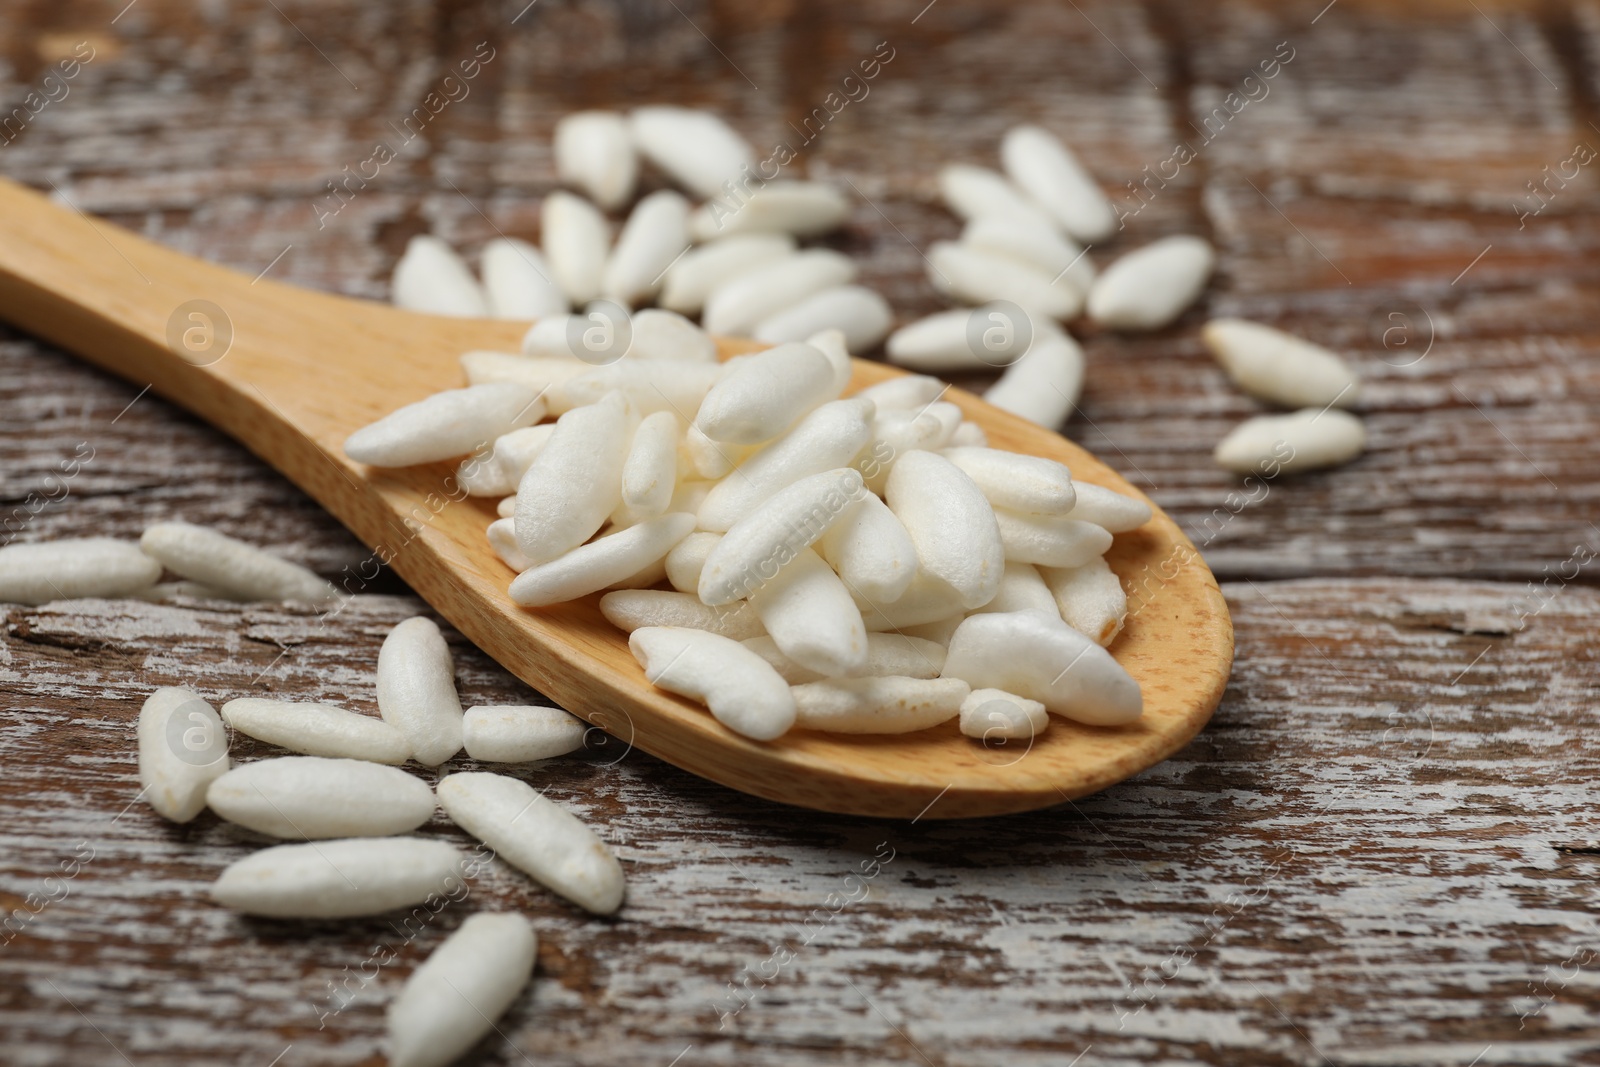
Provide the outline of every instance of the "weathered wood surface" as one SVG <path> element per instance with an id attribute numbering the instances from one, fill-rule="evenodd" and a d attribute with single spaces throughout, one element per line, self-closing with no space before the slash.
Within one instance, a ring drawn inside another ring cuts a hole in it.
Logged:
<path id="1" fill-rule="evenodd" d="M 629 870 L 631 903 L 615 923 L 589 920 L 496 868 L 473 892 L 528 911 L 544 933 L 538 981 L 476 1058 L 485 1063 L 1561 1063 L 1600 1058 L 1591 723 L 1598 682 L 1594 569 L 1573 548 L 1600 549 L 1600 400 L 1592 166 L 1544 198 L 1526 187 L 1583 144 L 1600 148 L 1600 4 L 217 4 L 7 6 L 0 10 L 0 85 L 7 108 L 88 39 L 97 50 L 69 91 L 0 149 L 0 171 L 199 256 L 308 285 L 380 298 L 403 240 L 430 227 L 470 250 L 497 231 L 535 237 L 538 196 L 551 187 L 549 132 L 567 109 L 667 99 L 718 106 L 761 147 L 799 122 L 879 40 L 896 50 L 860 103 L 851 103 L 797 169 L 848 180 L 866 197 L 837 243 L 907 317 L 935 309 L 918 252 L 957 224 L 936 207 L 931 173 L 946 158 L 991 163 L 1005 122 L 1045 121 L 1078 147 L 1114 194 L 1168 157 L 1241 79 L 1287 40 L 1295 56 L 1129 223 L 1122 246 L 1169 232 L 1201 232 L 1219 243 L 1210 313 L 1249 314 L 1292 327 L 1350 353 L 1368 382 L 1362 403 L 1373 449 L 1341 472 L 1278 483 L 1230 516 L 1233 482 L 1208 464 L 1215 440 L 1256 406 L 1231 391 L 1194 336 L 1201 313 L 1150 339 L 1091 335 L 1085 408 L 1067 431 L 1145 488 L 1205 546 L 1237 616 L 1234 681 L 1212 726 L 1174 760 L 1087 801 L 1018 819 L 951 825 L 875 822 L 798 814 L 693 779 L 617 743 L 528 773 L 603 828 Z M 0 938 L 0 1063 L 377 1063 L 386 995 L 467 908 L 453 907 L 409 943 L 384 921 L 314 928 L 246 922 L 206 905 L 204 885 L 255 841 L 206 817 L 175 830 L 137 804 L 130 723 L 150 686 L 190 681 L 209 696 L 255 692 L 371 704 L 372 665 L 385 628 L 420 606 L 397 581 L 358 601 L 326 628 L 272 605 L 86 603 L 8 609 L 0 645 L 0 907 L 58 898 Z M 127 386 L 13 333 L 0 334 L 0 501 L 31 511 L 60 463 L 94 451 L 24 536 L 132 535 L 152 519 L 183 516 L 281 549 L 329 574 L 360 558 L 362 548 L 314 506 L 226 439 Z M 323 183 L 368 155 L 449 68 L 489 40 L 497 53 L 464 99 L 320 230 Z M 801 946 L 826 900 L 882 841 L 895 850 L 862 899 L 848 904 Z M 459 646 L 463 696 L 493 701 L 527 694 L 474 650 Z M 714 1006 L 783 944 L 796 952 L 722 1030 Z M 400 953 L 362 988 L 376 944 Z M 344 981 L 360 994 L 317 1028 Z"/>
<path id="2" fill-rule="evenodd" d="M 1103 794 L 1049 812 L 976 822 L 907 824 L 815 815 L 732 794 L 612 742 L 524 774 L 600 826 L 629 872 L 629 901 L 619 921 L 590 920 L 499 866 L 412 941 L 388 919 L 312 926 L 242 920 L 207 903 L 206 883 L 259 840 L 208 816 L 177 829 L 139 805 L 131 725 L 151 685 L 189 683 L 213 698 L 270 691 L 372 710 L 373 667 L 384 630 L 418 608 L 410 597 L 361 597 L 332 628 L 282 608 L 81 602 L 6 613 L 4 903 L 17 908 L 34 891 L 52 897 L 0 951 L 0 1016 L 8 1063 L 119 1063 L 113 1044 L 136 1063 L 265 1063 L 293 1044 L 283 1063 L 374 1063 L 385 1000 L 417 960 L 472 907 L 518 907 L 534 917 L 545 940 L 536 987 L 483 1049 L 482 1062 L 635 1063 L 729 1063 L 1065 1063 L 1091 1045 L 1093 1062 L 1310 1063 L 1391 1063 L 1564 1062 L 1600 1051 L 1600 986 L 1593 974 L 1595 857 L 1559 851 L 1592 836 L 1595 590 L 1569 587 L 1514 636 L 1462 633 L 1516 608 L 1502 584 L 1300 579 L 1230 587 L 1240 640 L 1237 672 L 1212 727 L 1175 759 Z M 464 700 L 519 701 L 527 692 L 470 646 L 456 645 Z M 782 947 L 796 955 L 723 1029 L 729 983 Z M 847 882 L 883 841 L 894 853 L 873 880 Z M 376 945 L 399 954 L 391 967 L 362 966 Z M 89 856 L 74 879 L 50 880 L 58 864 Z M 267 747 L 239 738 L 239 755 L 265 754 Z M 465 840 L 440 817 L 428 832 Z"/>

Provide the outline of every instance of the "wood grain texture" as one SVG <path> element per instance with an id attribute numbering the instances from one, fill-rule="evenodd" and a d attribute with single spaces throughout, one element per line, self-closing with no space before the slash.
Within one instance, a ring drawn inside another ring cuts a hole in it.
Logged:
<path id="1" fill-rule="evenodd" d="M 869 1064 L 1107 1064 L 1543 1064 L 1600 1059 L 1593 803 L 1594 566 L 1562 566 L 1598 535 L 1596 189 L 1590 166 L 1527 219 L 1528 183 L 1600 138 L 1600 5 L 1582 0 L 1517 3 L 982 3 L 890 4 L 580 4 L 505 5 L 182 4 L 143 0 L 125 13 L 71 1 L 0 9 L 0 86 L 16 102 L 76 40 L 95 39 L 99 57 L 0 154 L 0 170 L 171 246 L 251 272 L 297 283 L 376 298 L 407 236 L 431 227 L 470 251 L 497 231 L 535 238 L 554 119 L 577 106 L 658 99 L 715 105 L 760 144 L 778 139 L 881 39 L 898 49 L 867 99 L 844 110 L 796 169 L 854 182 L 865 199 L 836 243 L 906 317 L 939 307 L 916 250 L 959 229 L 933 202 L 932 168 L 948 158 L 990 163 L 1005 121 L 1032 117 L 1064 133 L 1118 197 L 1285 40 L 1296 58 L 1133 218 L 1115 250 L 1167 232 L 1203 232 L 1219 243 L 1221 267 L 1204 312 L 1254 315 L 1341 348 L 1365 375 L 1369 456 L 1337 472 L 1281 482 L 1239 510 L 1207 455 L 1224 430 L 1252 411 L 1198 346 L 1199 312 L 1154 338 L 1087 337 L 1089 388 L 1069 431 L 1176 516 L 1222 577 L 1240 642 L 1233 680 L 1213 724 L 1176 758 L 1114 789 L 1035 816 L 944 826 L 804 816 L 707 785 L 640 754 L 599 751 L 534 773 L 597 824 L 623 857 L 634 893 L 619 922 L 587 920 L 500 868 L 479 887 L 487 899 L 528 909 L 545 933 L 536 988 L 475 1058 L 484 1063 Z M 148 686 L 190 679 L 214 694 L 260 688 L 370 708 L 371 669 L 384 628 L 419 607 L 389 575 L 347 623 L 309 640 L 304 619 L 265 607 L 72 605 L 9 612 L 3 640 L 0 892 L 24 901 L 85 841 L 97 858 L 0 950 L 0 1061 L 116 1065 L 160 1063 L 377 1063 L 385 995 L 468 909 L 451 909 L 413 943 L 381 922 L 300 932 L 216 913 L 200 892 L 248 843 L 210 820 L 175 832 L 135 805 L 128 719 Z M 26 524 L 26 536 L 133 535 L 149 520 L 183 516 L 274 546 L 332 576 L 365 554 L 332 520 L 241 450 L 161 402 L 127 388 L 9 330 L 0 334 L 0 495 L 17 507 L 86 441 L 96 457 Z M 500 51 L 465 98 L 320 230 L 311 204 L 456 62 L 486 38 Z M 357 975 L 377 942 L 401 955 L 319 1032 L 331 983 Z M 469 700 L 528 695 L 454 636 Z M 782 942 L 797 954 L 723 1030 L 728 982 L 759 970 Z M 814 915 L 882 841 L 896 856 L 830 923 Z"/>
<path id="2" fill-rule="evenodd" d="M 132 723 L 150 685 L 189 683 L 214 700 L 250 691 L 334 701 L 371 713 L 374 663 L 385 629 L 418 609 L 411 597 L 361 597 L 337 627 L 317 633 L 314 617 L 277 608 L 82 602 L 8 611 L 5 621 L 7 706 L 0 735 L 7 903 L 55 895 L 0 950 L 0 1006 L 9 1063 L 120 1063 L 107 1038 L 137 1063 L 266 1063 L 292 1043 L 287 1063 L 373 1063 L 386 998 L 427 950 L 472 907 L 520 907 L 543 936 L 539 976 L 480 1062 L 665 1063 L 693 1044 L 685 1063 L 1065 1063 L 1092 1044 L 1096 1062 L 1319 1063 L 1307 1039 L 1334 1063 L 1467 1062 L 1493 1043 L 1481 1063 L 1575 1062 L 1600 1050 L 1600 990 L 1592 971 L 1594 857 L 1558 850 L 1598 835 L 1592 810 L 1595 590 L 1569 587 L 1516 634 L 1465 633 L 1516 607 L 1504 585 L 1377 580 L 1230 584 L 1241 658 L 1214 724 L 1177 757 L 1133 780 L 1053 811 L 976 822 L 912 824 L 806 813 L 732 793 L 611 743 L 519 773 L 592 821 L 625 863 L 630 897 L 618 921 L 592 920 L 497 864 L 412 941 L 398 918 L 311 926 L 243 920 L 208 904 L 205 884 L 260 840 L 209 815 L 175 828 L 138 803 Z M 452 638 L 465 701 L 523 701 L 531 694 L 463 640 Z M 781 945 L 795 954 L 737 1015 L 726 984 L 755 974 Z M 74 879 L 46 879 L 81 843 L 94 852 Z M 859 875 L 884 842 L 894 855 L 870 880 Z M 322 1020 L 336 991 L 348 980 L 352 1004 Z M 362 966 L 376 945 L 398 953 L 390 967 Z M 466 843 L 440 816 L 424 831 Z M 240 756 L 266 755 L 268 747 L 239 738 Z"/>

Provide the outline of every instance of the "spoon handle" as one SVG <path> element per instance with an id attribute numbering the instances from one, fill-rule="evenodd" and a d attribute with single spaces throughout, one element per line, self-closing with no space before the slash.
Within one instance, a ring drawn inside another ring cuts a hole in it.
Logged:
<path id="1" fill-rule="evenodd" d="M 351 519 L 320 483 L 340 470 L 349 475 L 359 472 L 339 451 L 345 434 L 396 406 L 394 382 L 427 393 L 420 381 L 433 378 L 465 348 L 514 345 L 521 327 L 417 315 L 380 304 L 325 294 L 251 276 L 174 251 L 81 212 L 58 190 L 62 203 L 9 180 L 0 179 L 0 318 L 176 403 L 234 437 L 313 495 L 349 525 Z M 375 388 L 380 374 L 389 376 L 388 388 Z"/>
<path id="2" fill-rule="evenodd" d="M 234 272 L 177 253 L 80 212 L 58 188 L 59 202 L 14 182 L 0 178 L 0 317 L 123 377 L 145 384 L 208 417 L 202 383 L 208 372 L 193 365 L 208 363 L 227 340 L 232 328 L 195 301 L 209 301 L 214 308 L 240 303 L 236 296 L 250 281 Z M 182 359 L 168 343 L 169 333 L 190 348 Z"/>

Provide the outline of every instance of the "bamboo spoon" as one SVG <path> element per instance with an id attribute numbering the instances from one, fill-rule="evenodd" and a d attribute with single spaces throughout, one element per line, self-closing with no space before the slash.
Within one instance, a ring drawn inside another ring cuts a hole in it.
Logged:
<path id="1" fill-rule="evenodd" d="M 456 358 L 466 349 L 518 350 L 522 324 L 426 316 L 257 279 L 184 256 L 0 179 L 0 316 L 196 413 L 244 444 L 326 507 L 460 631 L 524 681 L 624 742 L 731 788 L 802 807 L 871 816 L 957 818 L 1030 810 L 1092 793 L 1167 758 L 1199 731 L 1220 699 L 1232 660 L 1232 625 L 1215 579 L 1173 521 L 1158 509 L 1145 528 L 1119 536 L 1107 559 L 1130 590 L 1130 619 L 1111 651 L 1143 687 L 1145 715 L 1127 727 L 1095 728 L 1057 719 L 1035 740 L 989 747 L 961 735 L 954 722 L 924 732 L 880 738 L 794 732 L 774 743 L 754 743 L 724 729 L 703 708 L 651 687 L 627 649 L 625 636 L 601 618 L 594 597 L 538 612 L 519 609 L 505 593 L 512 575 L 485 542 L 494 501 L 449 498 L 450 464 L 399 470 L 372 469 L 345 459 L 340 446 L 349 433 L 404 404 L 464 383 Z M 1059 436 L 952 389 L 946 397 L 986 430 L 994 447 L 1059 459 L 1080 479 L 1144 498 L 1115 472 Z M 857 361 L 851 391 L 901 373 L 882 364 Z M 724 343 L 724 355 L 755 347 Z"/>

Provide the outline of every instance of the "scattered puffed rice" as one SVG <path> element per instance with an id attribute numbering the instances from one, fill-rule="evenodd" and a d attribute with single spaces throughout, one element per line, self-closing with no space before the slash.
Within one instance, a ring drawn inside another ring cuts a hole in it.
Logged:
<path id="1" fill-rule="evenodd" d="M 593 913 L 607 916 L 620 908 L 625 890 L 622 868 L 605 844 L 573 814 L 517 778 L 484 772 L 450 774 L 439 782 L 437 793 L 440 804 L 454 822 L 492 848 L 497 856 L 553 891 Z"/>
<path id="2" fill-rule="evenodd" d="M 564 192 L 555 192 L 545 198 L 541 207 L 541 225 L 543 250 L 555 280 L 572 304 L 582 307 L 600 295 L 604 270 L 610 246 L 609 226 L 600 211 L 586 199 Z"/>
<path id="3" fill-rule="evenodd" d="M 1131 331 L 1156 330 L 1172 322 L 1198 298 L 1208 282 L 1214 263 L 1214 253 L 1208 241 L 1187 235 L 1164 238 L 1122 256 L 1101 274 L 1090 291 L 1087 306 L 1088 314 L 1096 321 L 1111 328 Z"/>
<path id="4" fill-rule="evenodd" d="M 273 837 L 298 840 L 387 836 L 411 831 L 431 818 L 435 805 L 432 791 L 424 781 L 394 767 L 355 759 L 335 759 L 293 755 L 238 765 L 210 783 L 205 803 L 223 819 Z"/>
<path id="5" fill-rule="evenodd" d="M 419 312 L 458 317 L 485 317 L 489 311 L 488 302 L 482 289 L 463 260 L 444 241 L 429 235 L 416 235 L 411 238 L 394 271 L 391 288 L 393 301 L 397 306 Z"/>
<path id="6" fill-rule="evenodd" d="M 1007 175 L 1060 223 L 1072 237 L 1085 242 L 1099 241 L 1113 234 L 1117 219 L 1109 200 L 1065 144 L 1038 126 L 1024 125 L 1010 129 L 1002 139 L 1001 158 Z"/>
<path id="7" fill-rule="evenodd" d="M 535 388 L 558 424 L 505 432 L 462 464 L 457 479 L 469 494 L 500 498 L 489 544 L 516 571 L 512 598 L 534 608 L 602 590 L 601 613 L 631 635 L 636 657 L 658 675 L 691 651 L 699 668 L 662 686 L 696 697 L 747 736 L 777 737 L 793 719 L 793 698 L 776 697 L 771 666 L 729 640 L 748 639 L 788 676 L 812 686 L 911 666 L 872 651 L 901 634 L 961 648 L 962 627 L 986 619 L 1006 620 L 1022 645 L 1057 652 L 1083 640 L 1062 618 L 1109 643 L 1127 614 L 1120 583 L 1101 557 L 1114 537 L 1151 519 L 1145 502 L 1074 481 L 1063 464 L 995 449 L 933 377 L 893 379 L 838 401 L 856 373 L 849 352 L 875 345 L 889 327 L 890 311 L 878 295 L 850 284 L 856 266 L 832 249 L 797 249 L 795 240 L 839 225 L 851 205 L 833 186 L 783 180 L 754 185 L 750 145 L 713 114 L 656 105 L 633 111 L 624 124 L 639 153 L 705 202 L 692 211 L 675 192 L 652 193 L 636 206 L 610 258 L 606 221 L 586 199 L 555 193 L 544 202 L 545 252 L 567 299 L 582 302 L 601 290 L 628 305 L 659 295 L 660 306 L 620 320 L 592 306 L 583 316 L 554 312 L 529 327 L 520 357 L 479 351 L 462 357 L 469 381 Z M 1007 174 L 959 163 L 938 172 L 940 195 L 966 223 L 960 242 L 937 243 L 927 254 L 938 289 L 983 308 L 950 310 L 902 328 L 887 341 L 891 361 L 936 371 L 1009 366 L 986 396 L 995 406 L 1053 428 L 1070 416 L 1083 386 L 1084 352 L 1057 324 L 1084 308 L 1112 328 L 1155 328 L 1177 316 L 1204 288 L 1214 255 L 1199 238 L 1157 240 L 1099 274 L 1078 242 L 1104 239 L 1116 224 L 1108 199 L 1066 146 L 1040 127 L 1020 126 L 1006 133 L 1000 155 Z M 556 139 L 561 176 L 614 207 L 626 201 L 634 162 L 615 113 L 585 113 L 564 119 Z M 1109 660 L 1068 681 L 1022 677 L 1049 704 L 1088 704 L 1072 713 L 1107 723 L 1139 714 L 1137 687 Z M 779 342 L 778 347 L 718 363 L 711 331 Z M 1008 321 L 1016 352 L 995 349 L 992 336 L 1007 305 L 1021 305 L 1031 323 Z M 631 341 L 596 349 L 573 338 L 628 329 Z M 1015 692 L 1009 722 L 1018 731 L 1030 720 Z M 703 311 L 704 331 L 676 313 Z M 721 684 L 719 666 L 743 682 Z M 712 243 L 683 252 L 690 237 Z"/>
<path id="8" fill-rule="evenodd" d="M 206 807 L 206 792 L 211 783 L 229 770 L 227 734 L 215 709 L 190 689 L 167 687 L 156 690 L 142 705 L 137 726 L 138 751 L 141 794 L 159 814 L 174 822 L 189 822 Z"/>
<path id="9" fill-rule="evenodd" d="M 1358 457 L 1365 447 L 1366 435 L 1361 421 L 1349 413 L 1333 408 L 1308 408 L 1290 414 L 1254 417 L 1239 425 L 1216 446 L 1214 458 L 1221 467 L 1241 474 L 1256 473 L 1281 474 L 1341 465 Z"/>
<path id="10" fill-rule="evenodd" d="M 676 262 L 667 272 L 660 298 L 661 307 L 685 314 L 699 313 L 711 292 L 757 267 L 788 258 L 796 249 L 795 239 L 787 234 L 752 233 L 721 238 L 691 250 Z"/>
<path id="11" fill-rule="evenodd" d="M 719 117 L 708 112 L 673 106 L 658 105 L 638 108 L 629 115 L 629 123 L 634 142 L 641 154 L 687 190 L 703 198 L 714 198 L 725 194 L 724 183 L 743 177 L 748 181 L 753 174 L 755 156 L 748 143 Z"/>
<path id="12" fill-rule="evenodd" d="M 8 545 L 0 549 L 0 602 L 36 605 L 59 599 L 132 596 L 151 590 L 161 575 L 162 564 L 131 543 L 110 538 L 86 538 Z"/>
<path id="13" fill-rule="evenodd" d="M 704 327 L 713 334 L 747 335 L 762 321 L 821 291 L 848 284 L 854 279 L 857 268 L 848 257 L 828 249 L 811 249 L 758 265 L 717 286 L 706 298 L 702 319 Z"/>
<path id="14" fill-rule="evenodd" d="M 752 190 L 741 200 L 730 202 L 716 197 L 698 209 L 690 219 L 691 232 L 697 241 L 708 241 L 734 234 L 757 233 L 782 233 L 802 237 L 819 235 L 837 228 L 849 215 L 850 205 L 841 192 L 833 186 L 818 182 L 785 180 L 766 183 Z"/>
<path id="15" fill-rule="evenodd" d="M 1215 319 L 1207 323 L 1200 334 L 1209 349 L 1239 386 L 1254 396 L 1291 407 L 1348 406 L 1356 400 L 1359 389 L 1358 377 L 1343 360 L 1327 349 L 1271 327 L 1240 319 Z"/>
<path id="16" fill-rule="evenodd" d="M 436 623 L 420 615 L 406 620 L 393 627 L 381 646 L 377 668 L 377 698 L 382 719 L 399 729 L 408 738 L 417 761 L 429 766 L 438 766 L 459 752 L 462 742 L 462 710 L 454 685 L 454 667 L 447 644 Z"/>
<path id="17" fill-rule="evenodd" d="M 211 886 L 210 897 L 220 905 L 249 914 L 277 918 L 332 919 L 378 914 L 463 890 L 463 853 L 445 841 L 408 837 L 383 837 L 286 844 L 260 850 L 228 866 Z"/>
<path id="18" fill-rule="evenodd" d="M 893 312 L 884 298 L 872 290 L 852 285 L 823 290 L 757 323 L 751 334 L 755 339 L 775 344 L 791 341 L 801 341 L 822 330 L 837 329 L 843 333 L 847 350 L 851 352 L 867 352 L 887 335 L 893 322 Z"/>
<path id="19" fill-rule="evenodd" d="M 528 320 L 568 312 L 568 299 L 554 280 L 552 271 L 540 250 L 527 242 L 513 238 L 497 238 L 484 245 L 481 263 L 483 282 L 489 313 L 498 319 Z"/>
<path id="20" fill-rule="evenodd" d="M 1032 228 L 1014 219 L 1003 216 L 988 216 L 973 219 L 963 229 L 960 240 L 962 244 L 1015 258 L 1032 266 L 1053 278 L 1064 278 L 1086 294 L 1094 282 L 1097 272 L 1085 249 L 1051 229 Z"/>
<path id="21" fill-rule="evenodd" d="M 667 269 L 690 245 L 687 224 L 689 204 L 681 195 L 670 190 L 660 190 L 642 199 L 635 207 L 618 238 L 602 276 L 602 292 L 608 297 L 630 307 L 650 298 L 659 288 Z"/>
<path id="22" fill-rule="evenodd" d="M 1048 428 L 1059 428 L 1068 419 L 1075 408 L 1082 389 L 1085 366 L 1082 350 L 1074 339 L 1062 334 L 1046 335 L 1037 339 L 1025 355 L 1006 369 L 999 381 L 985 392 L 984 399 L 994 406 Z"/>
<path id="23" fill-rule="evenodd" d="M 946 242 L 934 242 L 926 254 L 929 277 L 936 289 L 954 298 L 976 304 L 999 300 L 1011 301 L 1055 319 L 1066 320 L 1075 317 L 1084 307 L 1084 293 L 1072 282 L 1064 278 L 1054 277 L 1032 265 L 1012 257 L 965 244 Z"/>
<path id="24" fill-rule="evenodd" d="M 941 168 L 937 176 L 940 193 L 947 207 L 965 221 L 994 216 L 1004 217 L 1032 228 L 1054 229 L 1056 224 L 1040 206 L 998 172 L 988 168 L 965 164 L 950 164 Z"/>
<path id="25" fill-rule="evenodd" d="M 464 1054 L 488 1034 L 527 984 L 536 963 L 537 939 L 525 917 L 510 913 L 478 913 L 470 916 L 414 971 L 387 1011 L 389 1067 L 443 1067 Z"/>
<path id="26" fill-rule="evenodd" d="M 588 725 L 560 708 L 533 705 L 521 706 L 480 706 L 468 708 L 463 719 L 464 748 L 470 758 L 488 762 L 526 762 L 557 757 L 583 747 Z"/>
<path id="27" fill-rule="evenodd" d="M 213 530 L 183 522 L 165 522 L 148 527 L 140 539 L 140 549 L 174 572 L 241 600 L 301 600 L 322 604 L 339 596 L 335 587 L 309 570 Z"/>
<path id="28" fill-rule="evenodd" d="M 616 210 L 625 205 L 633 193 L 638 173 L 638 163 L 627 119 L 616 112 L 592 110 L 570 113 L 557 123 L 554 136 L 554 152 L 557 174 L 560 180 L 577 187 L 596 203 L 607 210 Z"/>
<path id="29" fill-rule="evenodd" d="M 331 705 L 242 697 L 222 704 L 221 717 L 232 728 L 248 736 L 307 755 L 364 760 L 385 764 L 401 764 L 412 756 L 411 744 L 404 733 L 388 722 Z"/>

